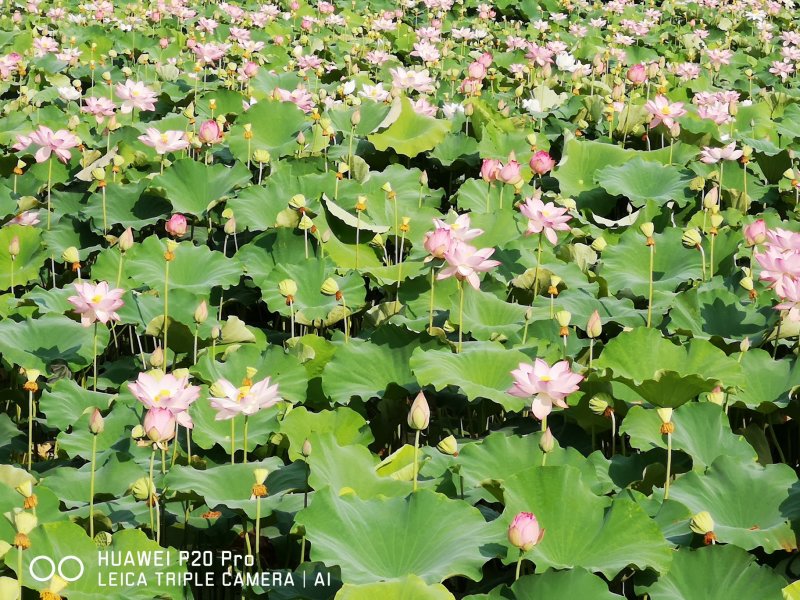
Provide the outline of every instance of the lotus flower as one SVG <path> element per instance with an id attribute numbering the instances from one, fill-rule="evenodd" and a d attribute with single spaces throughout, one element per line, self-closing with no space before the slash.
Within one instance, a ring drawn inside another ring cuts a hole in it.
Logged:
<path id="1" fill-rule="evenodd" d="M 279 402 L 281 398 L 278 393 L 278 384 L 270 385 L 270 378 L 268 377 L 263 380 L 252 385 L 244 385 L 238 388 L 226 379 L 220 379 L 212 387 L 212 392 L 217 395 L 210 398 L 211 406 L 217 411 L 216 420 L 227 420 L 242 414 L 250 416 L 265 408 L 273 406 Z"/>
<path id="2" fill-rule="evenodd" d="M 161 132 L 155 128 L 147 128 L 144 134 L 137 138 L 146 145 L 154 148 L 159 155 L 184 149 L 190 145 L 185 132 L 176 130 L 170 130 Z"/>
<path id="3" fill-rule="evenodd" d="M 511 544 L 523 552 L 527 552 L 540 542 L 545 532 L 539 525 L 538 521 L 534 514 L 526 512 L 520 512 L 514 518 L 508 529 L 508 539 Z"/>
<path id="4" fill-rule="evenodd" d="M 165 374 L 158 369 L 149 373 L 140 373 L 135 382 L 127 384 L 131 392 L 147 409 L 160 408 L 170 410 L 180 425 L 187 428 L 193 428 L 193 423 L 188 411 L 189 406 L 199 398 L 200 387 L 190 385 L 188 376 L 178 377 L 173 374 Z"/>
<path id="5" fill-rule="evenodd" d="M 39 147 L 34 156 L 37 162 L 41 163 L 46 161 L 50 158 L 51 153 L 55 154 L 60 161 L 65 163 L 70 159 L 71 155 L 70 149 L 80 145 L 80 139 L 69 131 L 63 130 L 54 131 L 49 128 L 41 125 L 37 130 L 28 136 L 22 135 L 17 135 L 17 142 L 14 146 L 14 150 L 21 151 L 25 150 L 32 144 Z"/>
<path id="6" fill-rule="evenodd" d="M 111 289 L 107 282 L 102 281 L 95 285 L 89 282 L 79 282 L 74 284 L 78 295 L 68 297 L 68 301 L 75 307 L 75 311 L 80 314 L 82 326 L 88 327 L 97 321 L 104 323 L 111 321 L 117 321 L 121 318 L 115 311 L 124 305 L 121 297 L 125 290 L 119 288 Z"/>
<path id="7" fill-rule="evenodd" d="M 534 234 L 543 232 L 549 241 L 555 245 L 558 240 L 556 231 L 569 231 L 570 227 L 566 223 L 572 218 L 567 213 L 567 209 L 562 207 L 557 207 L 553 202 L 543 203 L 537 195 L 527 199 L 520 209 L 522 214 L 529 219 L 526 234 Z"/>
<path id="8" fill-rule="evenodd" d="M 671 103 L 664 95 L 657 95 L 654 99 L 649 101 L 645 105 L 645 109 L 653 116 L 648 126 L 653 129 L 662 123 L 670 130 L 676 124 L 674 119 L 685 115 L 688 112 L 683 108 L 684 104 L 679 102 Z"/>
<path id="9" fill-rule="evenodd" d="M 157 97 L 154 91 L 141 82 L 135 82 L 127 79 L 124 84 L 118 84 L 115 89 L 117 97 L 122 101 L 120 111 L 125 114 L 131 113 L 135 109 L 142 111 L 154 111 Z"/>
<path id="10" fill-rule="evenodd" d="M 172 215 L 165 225 L 165 229 L 168 234 L 176 238 L 184 237 L 188 229 L 188 223 L 186 217 L 179 213 L 177 213 Z"/>
<path id="11" fill-rule="evenodd" d="M 746 247 L 752 247 L 764 243 L 766 236 L 767 230 L 765 221 L 763 219 L 759 219 L 743 227 L 743 232 L 745 239 Z"/>
<path id="12" fill-rule="evenodd" d="M 467 280 L 474 289 L 479 289 L 481 283 L 477 273 L 488 271 L 499 265 L 499 261 L 488 259 L 495 252 L 495 248 L 488 248 L 478 249 L 464 242 L 455 240 L 445 253 L 444 257 L 448 264 L 437 276 L 438 281 L 454 276 L 459 280 Z"/>
<path id="13" fill-rule="evenodd" d="M 163 408 L 151 408 L 145 414 L 143 424 L 144 431 L 149 439 L 155 443 L 166 442 L 170 440 L 175 436 L 176 430 L 176 418 L 170 410 Z"/>
<path id="14" fill-rule="evenodd" d="M 530 160 L 529 166 L 533 172 L 538 175 L 543 175 L 551 171 L 555 167 L 555 162 L 548 152 L 541 150 L 535 153 Z"/>
<path id="15" fill-rule="evenodd" d="M 734 141 L 729 144 L 721 148 L 704 147 L 701 153 L 700 158 L 701 162 L 708 164 L 716 163 L 722 160 L 736 160 L 742 156 L 743 152 L 740 150 L 736 150 L 736 142 Z"/>
<path id="16" fill-rule="evenodd" d="M 551 367 L 541 359 L 536 359 L 535 364 L 520 363 L 519 368 L 511 372 L 515 382 L 507 392 L 514 396 L 524 398 L 533 397 L 532 406 L 532 413 L 540 420 L 545 418 L 551 413 L 553 404 L 563 408 L 568 408 L 564 400 L 568 395 L 578 390 L 578 384 L 583 380 L 583 376 L 572 372 L 567 361 L 559 361 Z"/>

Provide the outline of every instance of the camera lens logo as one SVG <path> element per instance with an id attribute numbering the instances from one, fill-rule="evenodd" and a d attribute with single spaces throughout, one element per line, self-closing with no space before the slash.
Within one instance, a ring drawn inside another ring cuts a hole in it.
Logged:
<path id="1" fill-rule="evenodd" d="M 29 573 L 32 578 L 39 582 L 43 582 L 50 581 L 57 573 L 65 582 L 74 582 L 81 578 L 84 573 L 84 565 L 82 560 L 76 556 L 72 555 L 65 556 L 56 563 L 53 559 L 47 556 L 41 555 L 31 560 L 29 567 Z M 36 567 L 39 562 L 45 563 L 48 567 L 43 566 L 37 569 Z M 76 567 L 68 564 L 75 563 Z"/>

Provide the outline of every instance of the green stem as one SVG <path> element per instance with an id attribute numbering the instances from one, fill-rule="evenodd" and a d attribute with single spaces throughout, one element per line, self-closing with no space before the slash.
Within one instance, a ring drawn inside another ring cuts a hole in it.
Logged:
<path id="1" fill-rule="evenodd" d="M 664 500 L 669 499 L 669 492 L 671 475 L 672 455 L 672 434 L 667 432 L 667 455 L 666 476 L 665 485 Z"/>
<path id="2" fill-rule="evenodd" d="M 108 233 L 107 221 L 106 198 L 106 190 L 105 185 L 102 188 L 102 205 L 103 223 L 103 227 L 104 235 Z"/>
<path id="3" fill-rule="evenodd" d="M 28 403 L 29 407 L 28 428 L 28 444 L 27 463 L 28 471 L 30 472 L 32 468 L 33 440 L 33 431 L 34 409 L 34 402 L 33 391 L 29 389 L 29 394 Z"/>
<path id="4" fill-rule="evenodd" d="M 589 353 L 589 362 L 588 367 L 590 371 L 592 369 L 593 361 L 593 354 L 594 338 L 590 338 Z"/>
<path id="5" fill-rule="evenodd" d="M 259 572 L 260 570 L 260 529 L 261 507 L 261 498 L 259 495 L 256 499 L 256 507 L 255 530 L 255 557 L 256 567 Z"/>
<path id="6" fill-rule="evenodd" d="M 523 554 L 522 550 L 520 550 L 519 557 L 516 565 L 515 580 L 516 581 L 519 579 L 521 570 L 521 566 L 523 558 Z"/>
<path id="7" fill-rule="evenodd" d="M 169 292 L 169 272 L 170 260 L 165 260 L 165 273 L 164 296 L 164 315 L 163 334 L 164 358 L 163 371 L 166 373 L 168 365 L 168 320 L 169 298 L 168 294 Z"/>
<path id="8" fill-rule="evenodd" d="M 162 475 L 166 475 L 166 449 L 165 449 L 162 444 L 161 451 L 161 471 Z"/>
<path id="9" fill-rule="evenodd" d="M 429 332 L 432 330 L 433 324 L 434 298 L 435 288 L 435 269 L 433 265 L 431 265 L 431 293 L 429 311 Z"/>
<path id="10" fill-rule="evenodd" d="M 611 454 L 612 459 L 614 455 L 616 450 L 616 419 L 613 410 L 609 412 L 612 425 L 611 438 L 612 443 Z"/>
<path id="11" fill-rule="evenodd" d="M 96 452 L 97 446 L 97 435 L 92 433 L 92 442 L 90 474 L 90 505 L 89 520 L 90 538 L 94 539 L 94 505 L 95 483 Z"/>
<path id="12" fill-rule="evenodd" d="M 97 352 L 98 324 L 96 321 L 94 325 L 93 348 L 93 391 L 97 392 Z"/>
<path id="13" fill-rule="evenodd" d="M 462 349 L 463 339 L 463 332 L 464 328 L 463 317 L 464 289 L 463 281 L 458 280 L 458 286 L 460 295 L 459 306 L 459 328 L 458 349 L 458 353 L 461 353 Z"/>
<path id="14" fill-rule="evenodd" d="M 235 416 L 230 419 L 231 423 L 231 464 L 235 464 Z"/>
<path id="15" fill-rule="evenodd" d="M 534 302 L 538 293 L 539 277 L 539 273 L 541 269 L 541 260 L 543 240 L 543 232 L 540 232 L 538 237 L 537 252 L 537 261 L 535 273 L 533 286 L 534 292 Z"/>
<path id="16" fill-rule="evenodd" d="M 52 154 L 48 161 L 48 173 L 47 196 L 47 230 L 49 231 L 51 227 L 51 192 L 52 170 Z"/>
<path id="17" fill-rule="evenodd" d="M 155 533 L 154 517 L 153 510 L 153 505 L 155 493 L 154 474 L 155 446 L 153 444 L 149 467 L 149 485 L 147 503 L 148 503 L 150 526 L 151 535 Z"/>
<path id="18" fill-rule="evenodd" d="M 243 449 L 244 453 L 243 454 L 243 461 L 245 465 L 248 461 L 248 455 L 247 457 L 248 449 L 248 417 L 246 414 L 244 417 Z"/>
<path id="19" fill-rule="evenodd" d="M 23 571 L 22 567 L 23 563 L 22 556 L 22 550 L 21 546 L 17 546 L 17 573 L 19 594 L 19 598 L 22 599 L 23 597 Z"/>
<path id="20" fill-rule="evenodd" d="M 654 267 L 654 255 L 655 247 L 653 243 L 649 247 L 650 252 L 649 263 L 649 272 L 648 270 L 649 277 L 648 298 L 647 327 L 650 328 L 652 321 L 652 310 L 654 287 L 653 275 Z"/>
<path id="21" fill-rule="evenodd" d="M 415 433 L 414 452 L 413 479 L 413 491 L 416 492 L 418 485 L 418 452 L 420 435 L 420 431 L 418 428 Z"/>

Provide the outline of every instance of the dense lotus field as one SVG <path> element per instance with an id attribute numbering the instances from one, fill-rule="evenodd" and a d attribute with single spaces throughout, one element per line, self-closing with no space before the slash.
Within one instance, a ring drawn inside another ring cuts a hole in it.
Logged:
<path id="1" fill-rule="evenodd" d="M 792 0 L 610 1 L 442 0 L 278 2 L 6 0 L 0 14 L 0 600 L 209 598 L 472 600 L 797 600 L 800 596 L 800 427 L 796 390 L 800 384 L 800 161 L 800 15 Z"/>

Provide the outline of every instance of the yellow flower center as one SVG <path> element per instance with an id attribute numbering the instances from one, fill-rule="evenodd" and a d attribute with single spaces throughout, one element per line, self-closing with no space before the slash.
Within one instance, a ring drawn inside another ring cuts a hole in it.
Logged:
<path id="1" fill-rule="evenodd" d="M 667 116 L 671 114 L 671 108 L 668 106 L 666 106 L 661 109 L 661 114 Z"/>
<path id="2" fill-rule="evenodd" d="M 551 381 L 551 377 L 549 375 L 545 375 L 541 377 L 540 376 L 540 381 L 544 382 L 548 382 Z"/>
<path id="3" fill-rule="evenodd" d="M 167 143 L 168 141 L 168 137 L 167 135 L 162 133 L 160 137 L 162 143 Z"/>
<path id="4" fill-rule="evenodd" d="M 155 397 L 153 401 L 157 403 L 164 399 L 170 398 L 171 394 L 168 390 L 164 389 L 163 389 L 159 391 L 159 392 Z"/>
<path id="5" fill-rule="evenodd" d="M 246 397 L 247 397 L 250 392 L 251 386 L 243 386 L 239 388 L 239 392 L 237 397 L 237 401 L 240 402 Z"/>
<path id="6" fill-rule="evenodd" d="M 101 302 L 103 298 L 102 295 L 98 294 L 95 294 L 91 299 L 91 303 L 96 304 L 100 303 Z"/>

